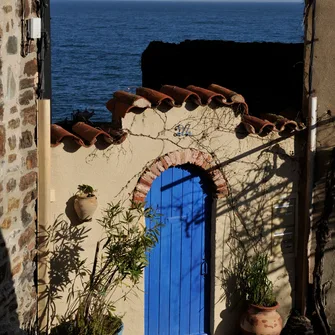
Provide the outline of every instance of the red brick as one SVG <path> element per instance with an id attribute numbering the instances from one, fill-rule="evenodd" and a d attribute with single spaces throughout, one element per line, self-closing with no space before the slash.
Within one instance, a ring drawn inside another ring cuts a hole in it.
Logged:
<path id="1" fill-rule="evenodd" d="M 145 201 L 146 195 L 146 194 L 141 193 L 143 192 L 138 192 L 138 191 L 134 193 L 133 200 L 136 203 L 141 203 Z"/>
<path id="2" fill-rule="evenodd" d="M 168 169 L 169 167 L 169 166 L 165 159 L 163 158 L 165 157 L 161 157 L 160 159 L 164 169 L 164 171 Z"/>
<path id="3" fill-rule="evenodd" d="M 147 194 L 149 192 L 150 188 L 149 186 L 148 188 L 148 186 L 141 183 L 138 183 L 136 187 L 136 190 L 144 194 Z"/>
<path id="4" fill-rule="evenodd" d="M 199 151 L 197 150 L 192 149 L 191 152 L 192 150 L 191 160 L 190 158 L 190 163 L 194 164 L 195 163 L 197 158 L 199 154 Z"/>
<path id="5" fill-rule="evenodd" d="M 171 159 L 167 154 L 166 156 L 165 154 L 164 159 L 168 167 L 172 166 L 172 164 L 173 164 Z"/>
<path id="6" fill-rule="evenodd" d="M 163 165 L 161 160 L 157 160 L 159 161 L 156 161 L 155 165 L 160 172 L 161 173 L 165 171 L 165 169 Z"/>
<path id="7" fill-rule="evenodd" d="M 144 185 L 149 187 L 150 188 L 152 184 L 152 180 L 149 181 L 147 180 L 143 177 L 141 177 L 139 183 L 140 183 Z"/>
<path id="8" fill-rule="evenodd" d="M 195 162 L 193 163 L 196 165 L 200 167 L 201 167 L 204 162 L 204 158 L 202 153 L 199 153 L 199 154 Z"/>
<path id="9" fill-rule="evenodd" d="M 218 188 L 222 186 L 226 186 L 226 181 L 222 178 L 219 179 L 214 182 L 214 183 L 217 187 Z"/>
<path id="10" fill-rule="evenodd" d="M 154 175 L 158 177 L 159 175 L 160 177 L 161 171 L 158 169 L 157 164 L 157 163 L 154 163 L 150 168 L 150 170 Z"/>
<path id="11" fill-rule="evenodd" d="M 183 151 L 185 156 L 184 160 L 184 164 L 191 163 L 192 163 L 192 154 L 193 154 L 192 150 L 188 148 L 189 149 L 187 149 Z"/>
<path id="12" fill-rule="evenodd" d="M 181 165 L 183 164 L 182 162 L 181 151 L 177 151 L 175 152 L 176 156 L 176 163 L 177 165 Z"/>
<path id="13" fill-rule="evenodd" d="M 177 164 L 176 152 L 171 152 L 168 154 L 168 158 L 169 157 L 171 161 L 171 165 L 174 166 L 178 165 Z"/>

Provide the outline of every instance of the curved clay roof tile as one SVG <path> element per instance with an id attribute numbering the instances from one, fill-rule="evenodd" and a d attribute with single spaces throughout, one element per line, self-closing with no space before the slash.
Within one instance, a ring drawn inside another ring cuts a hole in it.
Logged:
<path id="1" fill-rule="evenodd" d="M 227 103 L 226 102 L 226 98 L 221 94 L 199 87 L 193 85 L 189 85 L 188 87 L 187 85 L 187 89 L 197 94 L 201 99 L 202 104 L 203 106 L 208 105 L 213 101 L 216 103 L 223 104 Z"/>
<path id="2" fill-rule="evenodd" d="M 274 130 L 275 130 L 275 125 L 271 122 L 252 116 L 246 114 L 242 116 L 242 122 L 248 132 L 254 134 L 263 135 L 263 136 L 268 134 Z"/>
<path id="3" fill-rule="evenodd" d="M 215 84 L 210 84 L 212 85 L 209 85 L 208 89 L 212 91 L 223 95 L 226 99 L 226 105 L 241 104 L 244 108 L 244 112 L 248 114 L 248 107 L 243 96 L 242 95 L 235 92 L 226 88 Z"/>
<path id="4" fill-rule="evenodd" d="M 263 118 L 275 124 L 276 129 L 280 132 L 287 132 L 291 133 L 295 131 L 299 130 L 299 128 L 298 124 L 294 120 L 290 120 L 280 115 L 272 114 L 273 113 L 269 113 L 261 115 L 262 117 Z"/>
<path id="5" fill-rule="evenodd" d="M 153 107 L 157 107 L 163 103 L 167 104 L 171 106 L 175 106 L 175 101 L 169 96 L 161 92 L 153 90 L 153 89 L 142 87 L 140 87 L 136 89 L 136 94 L 141 96 L 148 100 L 152 103 Z"/>
<path id="6" fill-rule="evenodd" d="M 85 146 L 84 142 L 78 137 L 66 130 L 62 127 L 58 125 L 54 124 L 52 124 L 51 127 L 51 146 L 54 147 L 58 146 L 62 141 L 65 138 L 69 138 L 75 141 L 78 145 L 83 146 Z"/>
<path id="7" fill-rule="evenodd" d="M 165 85 L 161 87 L 161 92 L 170 96 L 175 100 L 176 106 L 181 106 L 185 102 L 190 101 L 198 105 L 201 105 L 201 100 L 198 94 L 189 90 L 175 86 L 169 85 Z"/>
<path id="8" fill-rule="evenodd" d="M 108 144 L 112 144 L 113 140 L 111 136 L 107 133 L 100 129 L 95 128 L 82 122 L 79 122 L 74 125 L 73 124 L 72 130 L 82 138 L 88 143 L 87 147 L 91 146 L 97 141 L 97 137 L 99 136 L 103 136 L 104 141 L 108 143 Z"/>
<path id="9" fill-rule="evenodd" d="M 151 103 L 146 99 L 141 96 L 127 92 L 123 91 L 116 91 L 113 95 L 113 96 L 115 99 L 131 106 L 142 108 L 147 108 L 151 107 Z"/>
<path id="10" fill-rule="evenodd" d="M 133 112 L 137 113 L 139 112 L 143 112 L 146 108 L 150 107 L 150 102 L 148 107 L 143 107 L 143 108 L 132 105 L 129 104 L 122 101 L 117 98 L 112 98 L 106 103 L 106 107 L 111 113 L 117 117 L 124 118 L 126 114 L 126 113 Z M 145 100 L 144 98 L 141 99 Z"/>

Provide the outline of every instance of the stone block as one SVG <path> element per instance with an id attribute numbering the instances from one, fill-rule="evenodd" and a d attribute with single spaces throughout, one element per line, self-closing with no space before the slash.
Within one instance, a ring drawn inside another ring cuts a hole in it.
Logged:
<path id="1" fill-rule="evenodd" d="M 33 226 L 34 225 L 30 225 L 21 235 L 19 238 L 18 243 L 20 250 L 25 246 L 29 244 L 30 241 L 34 238 L 35 238 L 35 230 Z"/>
<path id="2" fill-rule="evenodd" d="M 35 184 L 37 180 L 37 173 L 33 171 L 32 171 L 21 177 L 20 182 L 20 186 L 19 184 L 20 191 L 23 191 L 35 185 Z"/>
<path id="3" fill-rule="evenodd" d="M 3 121 L 4 113 L 4 104 L 1 104 L 0 102 L 0 121 Z"/>
<path id="4" fill-rule="evenodd" d="M 15 97 L 16 91 L 16 83 L 14 75 L 12 71 L 11 67 L 8 67 L 7 85 L 7 89 L 6 96 L 8 99 L 12 99 Z"/>
<path id="5" fill-rule="evenodd" d="M 7 5 L 3 6 L 3 11 L 7 14 L 11 12 L 12 12 L 13 9 L 11 5 Z"/>
<path id="6" fill-rule="evenodd" d="M 30 89 L 21 94 L 19 99 L 19 103 L 22 105 L 29 105 L 34 98 L 34 90 Z"/>
<path id="7" fill-rule="evenodd" d="M 33 143 L 33 136 L 31 132 L 27 130 L 27 131 L 22 132 L 22 134 L 20 140 L 20 148 L 22 148 L 23 149 L 32 147 Z"/>
<path id="8" fill-rule="evenodd" d="M 6 135 L 6 130 L 4 126 L 2 125 L 0 125 L 0 157 L 3 157 L 5 155 L 6 151 L 5 147 Z"/>
<path id="9" fill-rule="evenodd" d="M 34 105 L 23 109 L 21 113 L 22 119 L 23 117 L 23 125 L 30 124 L 34 126 L 36 126 L 37 110 L 36 105 Z"/>
<path id="10" fill-rule="evenodd" d="M 20 119 L 18 118 L 14 119 L 13 119 L 8 122 L 8 128 L 11 129 L 15 129 L 19 127 L 20 125 Z"/>
<path id="11" fill-rule="evenodd" d="M 11 178 L 7 183 L 6 187 L 7 191 L 7 192 L 11 192 L 15 190 L 17 183 L 15 179 L 13 178 Z"/>
<path id="12" fill-rule="evenodd" d="M 20 86 L 19 84 L 20 90 L 23 90 L 29 88 L 34 88 L 35 84 L 34 82 L 34 78 L 25 78 L 20 80 Z"/>
<path id="13" fill-rule="evenodd" d="M 19 208 L 20 204 L 20 199 L 16 198 L 10 198 L 8 201 L 8 212 L 10 212 Z"/>
<path id="14" fill-rule="evenodd" d="M 33 169 L 37 167 L 37 150 L 31 150 L 33 151 L 29 151 L 27 156 L 26 159 L 26 166 L 28 170 L 29 170 Z"/>
<path id="15" fill-rule="evenodd" d="M 10 36 L 7 41 L 6 48 L 8 54 L 10 55 L 17 54 L 18 50 L 18 41 L 16 36 Z"/>
<path id="16" fill-rule="evenodd" d="M 24 205 L 28 205 L 29 203 L 37 198 L 37 189 L 35 189 L 33 190 L 28 192 L 25 196 L 23 200 Z"/>
<path id="17" fill-rule="evenodd" d="M 17 107 L 15 106 L 14 106 L 10 108 L 10 113 L 13 114 L 17 113 L 18 111 Z"/>
<path id="18" fill-rule="evenodd" d="M 8 138 L 8 143 L 10 150 L 14 150 L 16 148 L 16 144 L 17 140 L 15 135 L 12 135 L 12 136 Z"/>
<path id="19" fill-rule="evenodd" d="M 24 74 L 26 74 L 28 76 L 34 76 L 37 72 L 37 61 L 38 60 L 34 59 L 30 61 L 28 61 L 25 65 L 24 70 Z"/>
<path id="20" fill-rule="evenodd" d="M 6 217 L 0 225 L 0 228 L 3 229 L 8 229 L 10 228 L 12 223 L 11 218 L 12 217 L 7 217 L 7 219 Z"/>
<path id="21" fill-rule="evenodd" d="M 17 156 L 16 154 L 10 154 L 8 157 L 8 162 L 11 163 L 12 163 L 16 160 Z"/>
<path id="22" fill-rule="evenodd" d="M 21 210 L 21 218 L 23 226 L 26 227 L 32 222 L 32 218 L 31 214 L 27 212 L 27 206 L 24 206 Z"/>

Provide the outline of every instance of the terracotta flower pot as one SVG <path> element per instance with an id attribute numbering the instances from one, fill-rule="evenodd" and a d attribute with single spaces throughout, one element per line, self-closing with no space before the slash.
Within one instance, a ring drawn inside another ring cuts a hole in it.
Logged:
<path id="1" fill-rule="evenodd" d="M 76 213 L 78 217 L 81 221 L 91 221 L 94 213 L 97 208 L 98 205 L 97 198 L 94 194 L 94 196 L 80 195 L 76 195 L 75 199 L 74 200 L 74 208 Z"/>
<path id="2" fill-rule="evenodd" d="M 277 310 L 279 305 L 278 302 L 276 306 L 270 307 L 266 307 L 250 304 L 246 312 L 242 317 L 240 323 L 241 330 L 243 335 L 280 335 L 282 328 L 282 319 Z"/>

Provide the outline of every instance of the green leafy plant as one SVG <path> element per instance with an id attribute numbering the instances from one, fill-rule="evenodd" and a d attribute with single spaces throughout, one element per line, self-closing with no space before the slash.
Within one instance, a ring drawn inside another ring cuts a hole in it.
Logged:
<path id="1" fill-rule="evenodd" d="M 271 307 L 277 304 L 273 288 L 273 284 L 268 277 L 269 256 L 265 253 L 256 252 L 254 256 L 249 257 L 245 255 L 239 257 L 228 267 L 223 267 L 221 281 L 224 292 L 220 299 L 227 299 L 228 306 L 233 301 L 238 301 L 242 299 L 252 304 L 267 307 Z"/>
<path id="2" fill-rule="evenodd" d="M 76 194 L 79 195 L 87 195 L 85 196 L 90 197 L 94 196 L 94 192 L 96 192 L 92 186 L 84 184 L 80 184 L 82 185 L 78 185 Z"/>
<path id="3" fill-rule="evenodd" d="M 253 304 L 262 306 L 267 307 L 271 307 L 276 305 L 276 300 L 275 295 L 273 291 L 273 284 L 268 277 L 269 256 L 266 254 L 257 253 L 256 255 L 251 258 L 250 262 L 246 263 L 242 285 L 243 285 L 248 301 Z"/>
<path id="4" fill-rule="evenodd" d="M 81 266 L 81 278 L 87 273 L 89 279 L 82 283 L 83 288 L 79 291 L 72 290 L 68 298 L 69 306 L 66 315 L 59 319 L 60 325 L 53 330 L 52 334 L 87 335 L 112 335 L 117 333 L 122 325 L 122 316 L 116 314 L 116 302 L 122 299 L 126 299 L 139 282 L 148 263 L 147 255 L 157 244 L 161 225 L 158 215 L 150 208 L 145 209 L 142 204 L 134 204 L 128 208 L 123 207 L 119 202 L 115 205 L 108 204 L 99 222 L 104 229 L 104 238 L 97 242 L 94 260 L 91 269 L 86 268 L 85 261 Z M 145 217 L 151 221 L 150 228 L 144 225 Z M 119 290 L 117 299 L 114 293 L 122 287 L 122 296 Z"/>

